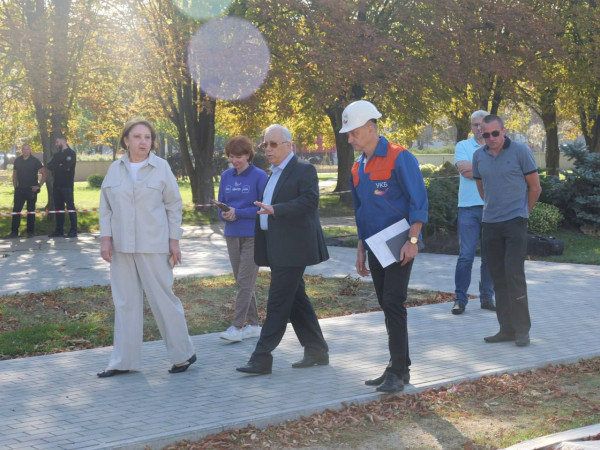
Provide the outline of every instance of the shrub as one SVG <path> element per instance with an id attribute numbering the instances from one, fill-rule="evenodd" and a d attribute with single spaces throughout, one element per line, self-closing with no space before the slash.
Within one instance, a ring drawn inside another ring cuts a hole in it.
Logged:
<path id="1" fill-rule="evenodd" d="M 98 174 L 92 174 L 88 176 L 87 181 L 90 188 L 94 188 L 97 189 L 101 188 L 102 183 L 104 179 L 104 175 Z"/>
<path id="2" fill-rule="evenodd" d="M 425 181 L 429 203 L 429 213 L 428 222 L 425 224 L 423 232 L 424 236 L 432 236 L 439 234 L 454 233 L 457 228 L 459 173 L 456 167 L 448 161 L 430 172 L 428 166 L 426 169 L 427 176 Z"/>
<path id="3" fill-rule="evenodd" d="M 424 178 L 428 178 L 432 177 L 437 169 L 435 165 L 433 164 L 424 164 L 419 167 Z"/>
<path id="4" fill-rule="evenodd" d="M 559 225 L 562 220 L 562 216 L 560 210 L 556 206 L 548 204 L 542 202 L 538 202 L 530 214 L 528 228 L 530 233 L 535 234 L 546 234 L 551 233 L 557 230 Z"/>
<path id="5" fill-rule="evenodd" d="M 592 234 L 600 233 L 600 153 L 590 153 L 584 143 L 561 144 L 561 151 L 574 161 L 574 167 L 572 171 L 560 171 L 565 178 L 563 182 L 555 181 L 547 194 L 542 193 L 542 198 L 560 209 L 568 223 L 580 226 L 582 230 Z"/>
<path id="6" fill-rule="evenodd" d="M 263 151 L 260 152 L 256 152 L 253 160 L 253 164 L 257 167 L 262 169 L 266 171 L 269 169 L 270 165 Z"/>

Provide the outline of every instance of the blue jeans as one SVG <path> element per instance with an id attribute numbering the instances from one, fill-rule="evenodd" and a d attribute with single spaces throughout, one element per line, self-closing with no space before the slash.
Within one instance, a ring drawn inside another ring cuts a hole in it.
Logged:
<path id="1" fill-rule="evenodd" d="M 472 267 L 478 242 L 480 238 L 483 206 L 475 206 L 473 207 L 459 207 L 458 216 L 458 233 L 460 250 L 455 271 L 455 287 L 456 299 L 462 305 L 466 305 L 468 302 L 467 292 L 471 282 Z M 481 303 L 493 301 L 494 291 L 494 287 L 493 282 L 487 267 L 487 262 L 483 246 L 481 246 L 481 260 L 479 290 Z"/>

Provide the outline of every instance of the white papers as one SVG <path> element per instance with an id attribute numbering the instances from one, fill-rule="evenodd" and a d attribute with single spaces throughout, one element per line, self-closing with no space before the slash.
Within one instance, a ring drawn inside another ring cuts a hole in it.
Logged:
<path id="1" fill-rule="evenodd" d="M 391 225 L 365 240 L 365 241 L 369 248 L 375 255 L 380 263 L 384 268 L 394 263 L 399 261 L 399 252 L 395 255 L 390 248 L 389 241 L 394 239 L 392 238 L 401 238 L 403 241 L 399 247 L 400 249 L 407 239 L 410 226 L 405 218 Z M 398 248 L 398 244 L 392 247 Z"/>

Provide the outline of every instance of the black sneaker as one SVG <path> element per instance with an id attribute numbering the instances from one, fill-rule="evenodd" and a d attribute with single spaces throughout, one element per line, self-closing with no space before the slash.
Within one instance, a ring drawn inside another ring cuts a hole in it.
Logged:
<path id="1" fill-rule="evenodd" d="M 493 301 L 489 300 L 491 301 L 485 301 L 481 302 L 481 309 L 484 309 L 492 311 L 496 311 L 496 307 Z"/>
<path id="2" fill-rule="evenodd" d="M 72 238 L 76 238 L 78 234 L 76 231 L 70 231 L 67 236 L 67 237 Z"/>
<path id="3" fill-rule="evenodd" d="M 55 237 L 65 237 L 64 233 L 59 233 L 61 232 L 54 231 L 54 232 L 48 235 L 48 237 L 54 238 Z"/>
<path id="4" fill-rule="evenodd" d="M 455 301 L 451 311 L 453 315 L 458 315 L 462 314 L 465 310 L 466 306 L 458 301 Z"/>
<path id="5" fill-rule="evenodd" d="M 18 233 L 12 232 L 10 234 L 5 236 L 5 239 L 15 239 L 19 238 Z"/>
<path id="6" fill-rule="evenodd" d="M 35 236 L 33 232 L 28 232 L 27 234 L 27 238 L 33 238 Z"/>

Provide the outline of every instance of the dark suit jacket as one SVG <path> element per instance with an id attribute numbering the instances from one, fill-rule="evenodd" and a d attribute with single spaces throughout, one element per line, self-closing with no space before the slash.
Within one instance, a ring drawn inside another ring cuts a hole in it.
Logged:
<path id="1" fill-rule="evenodd" d="M 317 173 L 315 167 L 294 155 L 283 171 L 275 187 L 271 204 L 275 211 L 274 215 L 268 215 L 268 232 L 260 229 L 260 218 L 257 214 L 255 226 L 255 239 L 254 256 L 256 264 L 260 266 L 295 267 L 314 265 L 329 259 L 328 252 L 319 219 L 318 210 L 319 193 Z"/>

